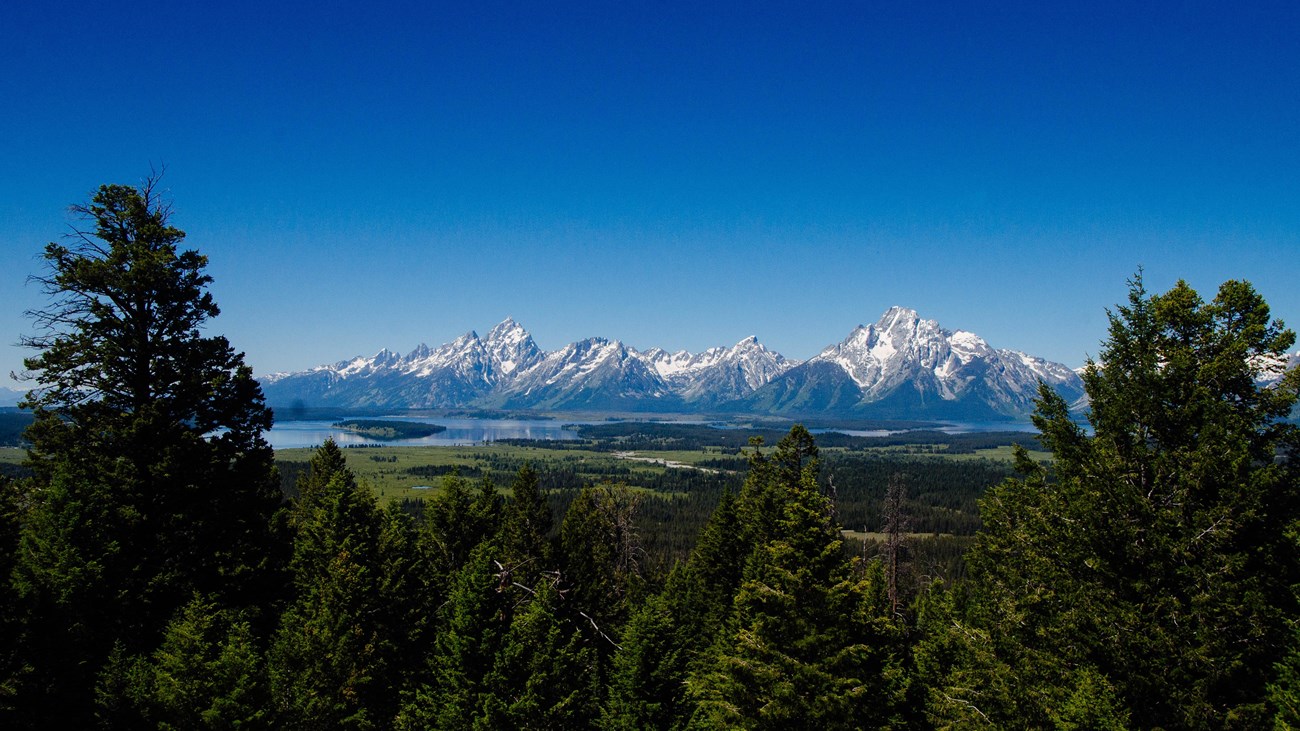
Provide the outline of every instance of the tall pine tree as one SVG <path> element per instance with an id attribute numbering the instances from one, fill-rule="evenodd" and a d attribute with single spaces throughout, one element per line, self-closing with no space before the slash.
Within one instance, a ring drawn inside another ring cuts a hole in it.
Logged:
<path id="1" fill-rule="evenodd" d="M 878 566 L 859 577 L 844 551 L 830 500 L 819 492 L 817 481 L 817 450 L 810 434 L 798 425 L 778 445 L 770 460 L 757 460 L 741 497 L 741 515 L 749 515 L 754 546 L 744 570 L 728 624 L 713 649 L 688 680 L 696 708 L 689 727 L 776 729 L 797 727 L 837 729 L 886 728 L 902 724 L 901 708 L 906 687 L 901 662 L 901 634 L 889 612 L 883 575 Z"/>
<path id="2" fill-rule="evenodd" d="M 501 545 L 504 564 L 514 575 L 530 586 L 541 571 L 553 570 L 550 534 L 553 524 L 552 512 L 540 488 L 540 481 L 537 472 L 529 465 L 524 465 L 512 482 L 511 500 L 506 504 L 501 529 Z"/>
<path id="3" fill-rule="evenodd" d="M 86 205 L 73 207 L 83 221 L 64 244 L 50 243 L 44 250 L 47 271 L 34 277 L 51 299 L 47 308 L 31 312 L 37 332 L 23 341 L 40 352 L 24 362 L 35 385 L 24 402 L 37 417 L 27 433 L 31 479 L 14 586 L 28 617 L 22 643 L 32 668 L 19 690 L 22 705 L 42 724 L 86 725 L 95 675 L 114 645 L 131 654 L 152 651 L 172 614 L 195 595 L 215 597 L 230 606 L 259 604 L 275 592 L 281 550 L 270 519 L 281 500 L 271 450 L 261 435 L 272 419 L 250 370 L 224 337 L 205 335 L 202 329 L 219 311 L 207 288 L 206 257 L 180 247 L 185 234 L 172 225 L 153 178 L 139 187 L 103 185 Z"/>
<path id="4" fill-rule="evenodd" d="M 385 626 L 384 568 L 381 550 L 382 518 L 371 489 L 358 484 L 332 439 L 317 451 L 293 512 L 294 552 L 291 567 L 296 596 L 283 615 L 269 654 L 271 686 L 280 726 L 292 729 L 366 729 L 385 726 L 394 708 L 395 692 L 383 682 L 389 626 Z"/>
<path id="5" fill-rule="evenodd" d="M 986 719 L 994 725 L 1105 726 L 1125 718 L 1136 727 L 1261 728 L 1270 716 L 1266 688 L 1290 641 L 1290 622 L 1299 615 L 1293 588 L 1300 580 L 1300 561 L 1290 534 L 1300 515 L 1298 468 L 1287 456 L 1300 447 L 1295 426 L 1284 422 L 1298 400 L 1300 372 L 1279 373 L 1295 335 L 1270 318 L 1268 306 L 1248 284 L 1230 281 L 1207 303 L 1183 282 L 1162 295 L 1148 295 L 1138 277 L 1131 286 L 1128 303 L 1110 315 L 1109 339 L 1083 376 L 1090 402 L 1091 435 L 1071 420 L 1066 403 L 1043 386 L 1035 422 L 1053 456 L 1051 474 L 1021 457 L 1022 477 L 991 490 L 980 505 L 985 526 L 970 557 L 972 584 L 969 604 L 954 620 L 965 635 L 984 646 L 978 653 L 922 646 L 922 657 L 964 659 L 941 669 L 929 692 L 932 717 L 941 722 Z M 1272 385 L 1262 385 L 1265 376 L 1282 377 Z M 1078 691 L 1089 686 L 1090 703 Z"/>

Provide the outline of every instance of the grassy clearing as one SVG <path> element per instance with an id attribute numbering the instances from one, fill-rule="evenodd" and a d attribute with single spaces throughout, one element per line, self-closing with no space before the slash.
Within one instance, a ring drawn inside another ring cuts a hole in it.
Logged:
<path id="1" fill-rule="evenodd" d="M 19 465 L 26 459 L 26 450 L 18 447 L 0 447 L 0 464 L 6 464 Z"/>
<path id="2" fill-rule="evenodd" d="M 636 477 L 662 474 L 666 468 L 660 464 L 627 460 L 605 452 L 494 444 L 479 446 L 403 446 L 343 449 L 348 465 L 362 482 L 371 486 L 382 502 L 406 498 L 421 499 L 440 494 L 443 477 L 435 472 L 459 468 L 461 474 L 475 482 L 483 475 L 493 475 L 499 490 L 508 487 L 507 478 L 527 462 L 539 469 L 565 470 L 573 473 L 576 485 L 599 483 L 607 480 L 635 482 Z M 303 448 L 277 451 L 276 456 L 279 461 L 308 462 L 314 450 Z M 425 474 L 413 474 L 412 469 L 428 468 Z"/>
<path id="3" fill-rule="evenodd" d="M 636 485 L 639 479 L 660 475 L 669 468 L 663 461 L 691 466 L 729 456 L 717 446 L 690 450 L 638 450 L 619 455 L 609 452 L 567 448 L 551 449 L 543 445 L 490 444 L 478 446 L 385 446 L 344 450 L 349 466 L 361 480 L 370 485 L 383 502 L 404 498 L 421 499 L 439 494 L 443 477 L 435 472 L 459 468 L 463 477 L 476 481 L 483 475 L 492 475 L 501 490 L 508 485 L 509 477 L 526 462 L 539 469 L 560 470 L 573 474 L 574 486 L 612 481 Z M 849 450 L 897 457 L 902 456 L 960 461 L 993 460 L 1008 462 L 1013 458 L 1012 447 L 1006 446 L 964 454 L 953 454 L 921 444 L 924 450 L 910 450 L 905 447 L 872 448 L 864 450 Z M 278 460 L 304 462 L 310 459 L 312 449 L 289 449 L 276 452 Z M 1029 455 L 1037 460 L 1046 460 L 1050 454 L 1032 450 Z M 738 459 L 733 469 L 743 471 L 744 463 Z M 421 468 L 425 468 L 425 474 L 412 473 Z M 833 448 L 826 452 L 845 451 Z"/>
<path id="4" fill-rule="evenodd" d="M 991 449 L 978 450 L 973 454 L 951 455 L 951 458 L 960 460 L 985 459 L 1000 460 L 1010 462 L 1014 461 L 1014 448 L 1010 446 L 1004 446 Z M 1037 449 L 1030 449 L 1026 446 L 1029 457 L 1036 462 L 1047 462 L 1053 457 L 1052 453 Z"/>

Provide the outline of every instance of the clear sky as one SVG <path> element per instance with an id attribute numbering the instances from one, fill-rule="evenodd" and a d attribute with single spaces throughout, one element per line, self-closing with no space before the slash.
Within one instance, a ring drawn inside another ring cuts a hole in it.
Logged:
<path id="1" fill-rule="evenodd" d="M 1208 297 L 1225 278 L 1250 279 L 1288 324 L 1300 319 L 1300 2 L 955 3 L 373 2 L 364 3 L 172 2 L 23 2 L 5 7 L 0 34 L 0 373 L 19 369 L 24 351 L 11 345 L 30 327 L 22 312 L 45 301 L 25 277 L 40 268 L 39 249 L 68 229 L 67 205 L 83 201 L 101 183 L 136 183 L 158 164 L 188 243 L 208 255 L 221 315 L 215 322 L 259 373 L 308 367 L 386 348 L 404 352 L 515 316 L 547 350 L 590 335 L 620 338 L 636 347 L 698 350 L 751 336 L 792 358 L 807 358 L 895 304 L 1008 347 L 1078 366 L 1105 335 L 1105 308 L 1123 299 L 1127 280 L 1141 265 L 1153 291 L 1183 278 Z"/>

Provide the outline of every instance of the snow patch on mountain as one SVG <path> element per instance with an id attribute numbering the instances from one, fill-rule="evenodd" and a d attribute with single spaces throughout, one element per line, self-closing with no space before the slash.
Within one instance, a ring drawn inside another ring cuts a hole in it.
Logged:
<path id="1" fill-rule="evenodd" d="M 1083 393 L 1079 377 L 1063 365 L 1015 351 L 995 349 L 979 336 L 966 331 L 947 331 L 935 321 L 921 318 L 915 310 L 892 306 L 876 323 L 855 328 L 842 342 L 828 347 L 802 367 L 794 368 L 762 388 L 745 403 L 781 413 L 814 413 L 827 411 L 894 416 L 950 413 L 960 416 L 1020 416 L 1032 409 L 1040 379 L 1072 399 Z M 833 373 L 842 372 L 857 390 L 848 390 Z"/>
<path id="2" fill-rule="evenodd" d="M 404 408 L 497 407 L 519 408 L 702 409 L 759 406 L 764 410 L 853 411 L 885 400 L 901 409 L 944 411 L 938 404 L 962 402 L 959 413 L 1023 414 L 1030 409 L 1040 378 L 1073 399 L 1082 392 L 1077 375 L 1065 366 L 1015 351 L 995 349 L 973 332 L 946 330 L 907 307 L 891 307 L 876 323 L 855 328 L 846 338 L 802 364 L 768 349 L 752 335 L 729 347 L 712 347 L 698 353 L 652 348 L 643 352 L 614 339 L 588 338 L 552 352 L 542 351 L 522 325 L 508 317 L 481 337 L 473 330 L 435 349 L 422 344 L 403 357 L 386 348 L 370 358 L 359 357 L 297 373 L 276 373 L 262 379 L 269 402 Z"/>

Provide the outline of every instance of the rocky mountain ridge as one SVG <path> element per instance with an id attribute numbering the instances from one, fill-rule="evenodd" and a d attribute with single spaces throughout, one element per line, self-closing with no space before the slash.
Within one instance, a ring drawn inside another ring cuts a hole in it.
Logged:
<path id="1" fill-rule="evenodd" d="M 473 331 L 434 349 L 423 344 L 404 356 L 389 350 L 299 372 L 271 374 L 261 380 L 269 402 L 275 405 L 404 408 L 505 408 L 516 409 L 738 412 L 890 418 L 1007 418 L 1030 412 L 1040 378 L 1072 401 L 1083 394 L 1078 376 L 1066 366 L 1015 351 L 995 349 L 974 333 L 946 330 L 908 308 L 893 307 L 874 324 L 856 327 L 844 340 L 803 363 L 788 359 L 749 337 L 730 347 L 713 347 L 699 353 L 652 348 L 641 352 L 617 340 L 591 337 L 552 352 L 543 352 L 524 328 L 509 317 L 482 337 Z"/>

